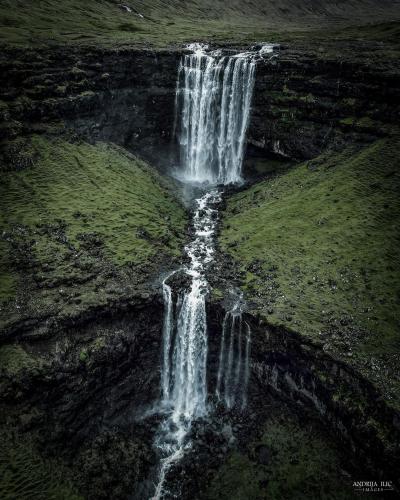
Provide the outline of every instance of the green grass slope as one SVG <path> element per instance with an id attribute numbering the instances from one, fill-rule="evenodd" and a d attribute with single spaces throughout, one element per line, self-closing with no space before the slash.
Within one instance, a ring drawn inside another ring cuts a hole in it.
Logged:
<path id="1" fill-rule="evenodd" d="M 372 379 L 381 384 L 389 396 L 400 396 L 398 361 L 400 346 L 399 320 L 400 316 L 400 242 L 398 225 L 400 213 L 399 189 L 400 185 L 399 152 L 400 142 L 398 138 L 380 140 L 361 150 L 350 148 L 338 154 L 329 153 L 273 179 L 265 181 L 233 196 L 228 202 L 220 241 L 222 248 L 232 256 L 243 272 L 245 290 L 254 310 L 266 317 L 271 324 L 283 325 L 324 344 L 324 349 L 336 353 L 371 374 Z"/>
<path id="2" fill-rule="evenodd" d="M 108 0 L 66 0 L 59 2 L 52 0 L 35 1 L 17 0 L 0 0 L 0 41 L 16 44 L 36 44 L 46 42 L 68 42 L 109 44 L 132 43 L 150 43 L 157 46 L 207 38 L 239 42 L 261 37 L 273 38 L 274 34 L 290 31 L 316 30 L 371 23 L 371 13 L 375 22 L 392 21 L 400 18 L 398 0 L 354 0 L 334 3 L 323 0 L 282 0 L 278 3 L 271 0 L 233 0 L 229 2 L 209 0 L 154 0 L 147 2 L 140 0 L 127 0 L 123 2 Z"/>
<path id="3" fill-rule="evenodd" d="M 34 160 L 34 165 L 23 170 L 3 172 L 0 185 L 1 228 L 0 265 L 1 286 L 0 291 L 4 314 L 10 321 L 24 314 L 28 304 L 38 301 L 34 308 L 52 313 L 67 314 L 110 299 L 136 292 L 142 282 L 164 262 L 170 262 L 181 255 L 186 224 L 186 213 L 175 195 L 173 186 L 147 165 L 117 146 L 106 144 L 69 143 L 62 139 L 49 140 L 35 135 L 26 146 Z"/>

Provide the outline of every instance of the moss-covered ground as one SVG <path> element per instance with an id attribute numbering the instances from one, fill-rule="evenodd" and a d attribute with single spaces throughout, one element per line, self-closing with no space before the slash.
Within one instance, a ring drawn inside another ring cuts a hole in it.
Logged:
<path id="1" fill-rule="evenodd" d="M 338 153 L 326 153 L 314 160 L 300 165 L 273 179 L 267 180 L 233 196 L 228 200 L 220 241 L 222 248 L 233 257 L 243 274 L 243 285 L 253 310 L 266 317 L 269 323 L 290 328 L 323 345 L 326 351 L 334 352 L 370 374 L 371 379 L 380 384 L 387 397 L 400 402 L 400 383 L 398 367 L 400 344 L 399 330 L 400 306 L 400 242 L 398 226 L 400 213 L 399 189 L 400 185 L 399 154 L 400 139 L 395 137 L 381 140 L 362 148 L 352 146 Z"/>
<path id="2" fill-rule="evenodd" d="M 103 0 L 98 1 L 92 0 L 83 3 L 78 0 L 67 0 L 61 3 L 50 0 L 38 3 L 14 2 L 0 1 L 1 40 L 17 44 L 67 41 L 82 43 L 99 42 L 103 44 L 139 43 L 144 42 L 158 45 L 204 38 L 206 36 L 228 36 L 236 29 L 241 39 L 248 30 L 253 31 L 255 26 L 260 27 L 260 12 L 251 14 L 247 7 L 250 19 L 244 19 L 239 5 L 225 5 L 219 9 L 220 15 L 215 17 L 216 7 L 213 2 L 198 0 L 187 2 L 153 0 L 152 2 L 143 2 L 135 0 L 128 0 L 122 4 L 130 8 L 131 13 L 118 2 Z M 200 24 L 199 19 L 204 20 Z"/>
<path id="3" fill-rule="evenodd" d="M 398 25 L 373 26 L 367 9 L 374 9 L 374 22 L 393 21 L 399 18 L 394 7 L 383 6 L 377 1 L 367 0 L 337 7 L 331 7 L 328 15 L 324 7 L 314 9 L 301 2 L 282 0 L 278 2 L 259 0 L 244 1 L 234 0 L 227 2 L 208 0 L 172 1 L 155 0 L 144 2 L 140 0 L 127 0 L 123 3 L 116 0 L 88 0 L 84 2 L 76 0 L 29 2 L 22 0 L 0 0 L 0 41 L 18 45 L 33 45 L 53 43 L 67 43 L 112 45 L 127 44 L 150 44 L 158 47 L 191 41 L 205 40 L 218 42 L 243 43 L 259 40 L 310 40 L 310 31 L 315 39 L 325 38 L 375 39 L 388 38 L 394 30 L 398 34 Z M 369 23 L 369 27 L 362 29 L 341 31 L 344 26 Z M 329 36 L 326 27 L 330 30 Z"/>
<path id="4" fill-rule="evenodd" d="M 163 262 L 170 262 L 181 255 L 186 224 L 186 213 L 177 198 L 172 184 L 165 180 L 154 170 L 119 147 L 103 143 L 92 145 L 83 142 L 71 143 L 61 138 L 47 139 L 42 136 L 32 136 L 28 143 L 35 159 L 33 165 L 20 171 L 10 170 L 3 173 L 0 185 L 1 231 L 0 274 L 1 278 L 0 297 L 4 314 L 10 322 L 25 314 L 32 314 L 30 305 L 33 300 L 39 301 L 36 308 L 53 314 L 68 314 L 135 291 L 147 276 Z"/>

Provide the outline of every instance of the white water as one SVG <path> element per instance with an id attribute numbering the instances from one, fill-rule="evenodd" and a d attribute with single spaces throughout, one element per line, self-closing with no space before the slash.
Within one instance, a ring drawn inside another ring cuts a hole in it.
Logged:
<path id="1" fill-rule="evenodd" d="M 167 474 L 192 445 L 188 437 L 194 420 L 207 414 L 207 324 L 205 299 L 209 289 L 205 273 L 214 255 L 214 236 L 217 220 L 217 206 L 221 199 L 221 192 L 217 189 L 211 189 L 195 201 L 193 219 L 194 239 L 185 249 L 191 264 L 183 270 L 190 279 L 190 287 L 180 292 L 172 289 L 169 281 L 174 273 L 163 281 L 164 313 L 162 384 L 162 406 L 165 416 L 156 439 L 156 445 L 162 455 L 160 469 L 153 500 L 164 498 L 170 495 L 166 488 Z M 249 52 L 223 58 L 220 51 L 207 54 L 204 47 L 194 44 L 188 48 L 194 52 L 182 58 L 178 72 L 175 127 L 180 147 L 180 172 L 176 175 L 188 183 L 228 184 L 242 182 L 242 166 L 255 72 L 255 52 Z M 249 374 L 250 330 L 247 324 L 243 325 L 241 311 L 232 310 L 225 318 L 222 339 L 218 394 L 223 397 L 228 407 L 235 405 L 239 387 L 241 405 L 245 407 Z M 256 54 L 260 57 L 273 51 L 272 46 L 266 46 Z M 229 345 L 226 353 L 225 342 L 229 322 L 231 324 Z"/>
<path id="2" fill-rule="evenodd" d="M 251 329 L 247 322 L 243 322 L 242 316 L 242 312 L 239 301 L 231 311 L 227 312 L 223 322 L 217 380 L 216 393 L 218 399 L 224 402 L 229 409 L 238 404 L 243 408 L 247 405 L 247 390 L 249 375 L 249 361 L 251 337 Z"/>
<path id="3" fill-rule="evenodd" d="M 242 165 L 247 127 L 249 119 L 256 65 L 253 53 L 238 54 L 230 57 L 221 55 L 220 51 L 206 53 L 201 45 L 195 44 L 191 47 L 195 53 L 183 56 L 178 73 L 176 104 L 177 118 L 177 132 L 180 148 L 181 177 L 190 182 L 204 182 L 225 184 L 242 182 Z"/>
<path id="4" fill-rule="evenodd" d="M 213 258 L 214 250 L 213 240 L 217 219 L 217 211 L 215 207 L 221 200 L 221 192 L 216 189 L 208 192 L 196 200 L 193 218 L 194 239 L 185 249 L 187 255 L 190 259 L 190 265 L 184 270 L 191 281 L 189 290 L 180 293 L 174 302 L 174 292 L 168 282 L 174 273 L 166 278 L 163 283 L 164 302 L 165 306 L 163 344 L 162 391 L 162 402 L 166 415 L 157 438 L 156 444 L 162 455 L 161 466 L 154 499 L 159 499 L 169 494 L 165 489 L 166 474 L 192 444 L 187 439 L 193 420 L 206 415 L 207 381 L 206 375 L 207 355 L 207 326 L 205 301 L 208 290 L 208 284 L 205 275 L 206 270 Z"/>

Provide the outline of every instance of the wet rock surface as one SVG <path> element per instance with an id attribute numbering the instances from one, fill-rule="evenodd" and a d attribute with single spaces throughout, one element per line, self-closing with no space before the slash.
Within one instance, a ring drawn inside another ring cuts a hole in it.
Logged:
<path id="1" fill-rule="evenodd" d="M 346 451 L 340 448 L 323 425 L 306 409 L 301 410 L 290 402 L 264 390 L 252 380 L 248 408 L 244 409 L 234 408 L 228 411 L 213 398 L 208 418 L 194 423 L 192 431 L 192 447 L 188 449 L 183 458 L 169 473 L 167 479 L 167 498 L 226 498 L 232 495 L 242 495 L 247 498 L 257 496 L 268 497 L 276 486 L 286 498 L 291 498 L 300 487 L 312 495 L 319 495 L 312 482 L 325 481 L 330 473 L 330 481 L 340 480 L 340 484 L 336 492 L 339 496 L 346 493 L 349 499 L 353 497 L 351 486 L 351 476 L 362 475 L 360 464 L 349 463 Z M 288 479 L 303 467 L 308 471 L 308 479 L 300 486 L 301 481 Z M 323 446 L 328 446 L 332 455 L 326 456 Z M 284 443 L 279 441 L 280 432 L 284 435 Z M 287 480 L 290 486 L 285 486 Z"/>

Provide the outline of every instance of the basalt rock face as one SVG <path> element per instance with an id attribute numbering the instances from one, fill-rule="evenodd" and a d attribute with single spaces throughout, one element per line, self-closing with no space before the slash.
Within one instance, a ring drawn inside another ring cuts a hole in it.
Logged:
<path id="1" fill-rule="evenodd" d="M 151 420 L 143 424 L 139 418 L 158 400 L 160 381 L 159 364 L 160 360 L 163 308 L 161 299 L 156 297 L 146 304 L 115 314 L 98 317 L 58 332 L 54 337 L 34 342 L 20 342 L 18 347 L 24 349 L 36 362 L 14 374 L 2 369 L 0 396 L 1 424 L 4 429 L 15 429 L 21 436 L 30 435 L 46 457 L 56 457 L 69 468 L 78 488 L 90 498 L 126 498 L 136 481 L 143 481 L 155 460 L 152 444 Z M 99 475 L 98 470 L 105 472 Z"/>
<path id="2" fill-rule="evenodd" d="M 87 140 L 111 141 L 123 146 L 164 169 L 172 163 L 176 150 L 172 147 L 175 106 L 176 77 L 182 50 L 104 49 L 85 48 L 67 49 L 56 48 L 51 50 L 29 50 L 5 49 L 0 56 L 0 84 L 2 88 L 0 115 L 0 138 L 6 140 L 34 133 L 59 134 L 69 130 Z M 274 56 L 258 62 L 248 137 L 248 142 L 261 156 L 273 153 L 301 160 L 315 157 L 328 147 L 340 148 L 353 141 L 367 142 L 376 137 L 389 134 L 399 116 L 400 97 L 398 88 L 399 69 L 391 64 L 372 62 L 365 58 L 342 57 L 340 47 L 321 46 L 317 51 L 309 45 L 297 46 L 293 44 L 276 50 Z M 373 48 L 356 46 L 354 52 Z M 15 148 L 11 148 L 9 156 L 15 155 Z M 342 50 L 351 51 L 347 43 Z"/>
<path id="3" fill-rule="evenodd" d="M 157 400 L 159 392 L 159 369 L 163 308 L 160 297 L 151 302 L 116 314 L 101 316 L 58 332 L 53 338 L 36 341 L 27 341 L 18 343 L 37 363 L 10 376 L 7 372 L 3 373 L 0 404 L 5 408 L 10 404 L 10 415 L 14 414 L 16 402 L 18 419 L 25 429 L 39 427 L 46 423 L 47 430 L 51 430 L 55 440 L 78 440 L 91 435 L 101 428 L 106 428 L 119 423 L 130 423 L 148 405 Z"/>
<path id="4" fill-rule="evenodd" d="M 338 42 L 334 50 L 328 46 L 322 46 L 317 50 L 307 47 L 284 46 L 270 58 L 258 63 L 248 138 L 250 144 L 265 153 L 273 153 L 298 160 L 310 159 L 318 155 L 326 148 L 343 148 L 347 144 L 357 142 L 365 143 L 377 137 L 389 134 L 398 120 L 400 112 L 400 96 L 398 88 L 399 69 L 397 64 L 385 64 L 384 60 L 372 61 L 366 57 L 360 56 L 352 59 L 348 52 L 353 49 L 348 44 L 341 47 Z M 354 46 L 354 54 L 360 54 L 366 47 Z M 376 47 L 370 46 L 369 54 L 373 53 Z"/>
<path id="5" fill-rule="evenodd" d="M 268 392 L 273 391 L 278 395 L 293 401 L 301 408 L 311 408 L 326 424 L 349 453 L 349 457 L 357 464 L 363 464 L 364 470 L 380 476 L 382 480 L 386 477 L 396 478 L 400 463 L 400 416 L 398 412 L 387 406 L 371 383 L 346 364 L 331 357 L 316 346 L 305 343 L 296 333 L 273 327 L 258 322 L 252 316 L 245 317 L 252 329 L 251 371 L 254 383 Z"/>
<path id="6" fill-rule="evenodd" d="M 11 139 L 33 133 L 59 134 L 69 130 L 87 140 L 94 141 L 99 140 L 117 143 L 157 164 L 165 164 L 165 158 L 168 153 L 174 114 L 176 75 L 180 54 L 176 52 L 127 49 L 112 50 L 91 48 L 83 49 L 65 49 L 57 48 L 50 50 L 31 50 L 5 49 L 0 56 L 0 85 L 2 89 L 0 116 L 0 139 Z"/>

